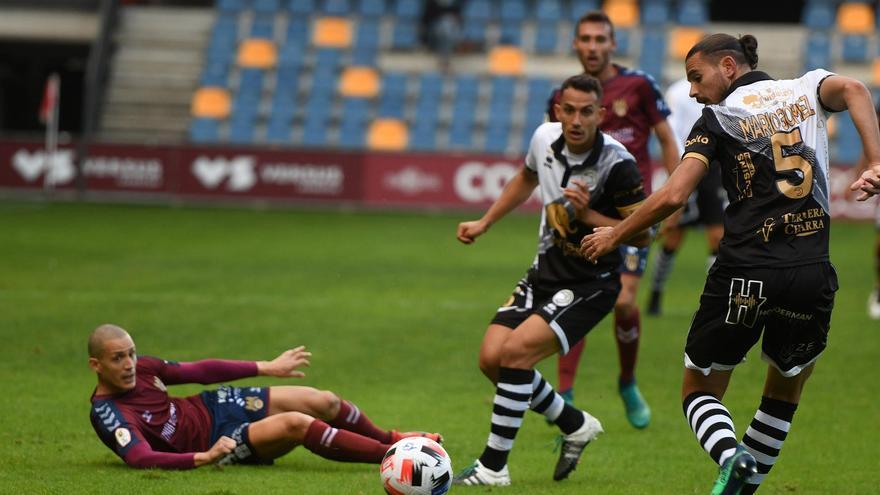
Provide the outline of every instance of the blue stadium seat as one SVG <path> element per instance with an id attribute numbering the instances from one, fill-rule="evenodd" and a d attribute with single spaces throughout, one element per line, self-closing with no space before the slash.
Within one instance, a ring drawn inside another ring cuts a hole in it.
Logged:
<path id="1" fill-rule="evenodd" d="M 709 18 L 706 0 L 679 0 L 677 20 L 679 25 L 694 26 L 701 26 L 708 23 Z"/>
<path id="2" fill-rule="evenodd" d="M 346 16 L 352 12 L 348 0 L 323 0 L 323 10 L 325 14 L 332 16 Z"/>
<path id="3" fill-rule="evenodd" d="M 426 151 L 433 151 L 436 147 L 436 132 L 437 134 L 436 120 L 425 120 L 420 117 L 415 123 L 415 125 L 411 132 L 409 142 L 409 147 L 411 150 Z"/>
<path id="4" fill-rule="evenodd" d="M 509 123 L 501 123 L 495 124 L 490 117 L 490 123 L 486 130 L 485 141 L 483 148 L 486 152 L 495 153 L 503 153 L 507 150 L 510 132 Z"/>
<path id="5" fill-rule="evenodd" d="M 667 39 L 666 30 L 662 27 L 654 27 L 644 29 L 642 35 L 642 45 L 639 57 L 639 68 L 652 76 L 656 80 L 662 80 L 662 75 L 663 65 L 666 59 Z"/>
<path id="6" fill-rule="evenodd" d="M 379 101 L 378 114 L 379 117 L 391 117 L 401 119 L 404 117 L 406 98 L 406 90 L 407 78 L 406 74 L 400 73 L 386 73 L 382 79 L 381 93 Z"/>
<path id="7" fill-rule="evenodd" d="M 631 33 L 630 29 L 615 29 L 615 38 L 617 45 L 617 49 L 615 53 L 622 56 L 629 56 L 630 51 L 630 47 Z"/>
<path id="8" fill-rule="evenodd" d="M 292 126 L 290 119 L 272 117 L 268 124 L 266 132 L 266 139 L 268 143 L 282 144 L 290 142 Z"/>
<path id="9" fill-rule="evenodd" d="M 535 6 L 535 17 L 536 21 L 555 22 L 561 21 L 563 17 L 561 4 L 559 0 L 538 0 Z"/>
<path id="10" fill-rule="evenodd" d="M 305 146 L 311 146 L 315 147 L 320 146 L 325 146 L 327 143 L 327 134 L 328 128 L 327 121 L 314 118 L 307 118 L 303 130 L 301 144 Z"/>
<path id="11" fill-rule="evenodd" d="M 333 72 L 338 70 L 341 65 L 342 54 L 340 50 L 333 48 L 322 48 L 315 51 L 315 72 Z"/>
<path id="12" fill-rule="evenodd" d="M 216 8 L 222 13 L 229 14 L 237 14 L 243 10 L 246 6 L 245 0 L 217 0 L 216 4 Z"/>
<path id="13" fill-rule="evenodd" d="M 220 62 L 229 64 L 234 60 L 237 44 L 238 19 L 235 15 L 221 14 L 215 22 L 209 40 L 206 56 L 207 62 Z"/>
<path id="14" fill-rule="evenodd" d="M 485 22 L 488 22 L 492 16 L 492 8 L 489 0 L 469 0 L 464 3 L 462 11 L 462 17 L 465 21 L 472 20 L 477 20 Z"/>
<path id="15" fill-rule="evenodd" d="M 555 53 L 558 45 L 558 25 L 557 21 L 538 21 L 536 24 L 536 29 L 534 51 L 540 54 L 551 54 Z"/>
<path id="16" fill-rule="evenodd" d="M 398 21 L 403 20 L 415 20 L 421 16 L 422 10 L 422 4 L 421 0 L 397 0 L 394 9 L 394 14 L 397 18 Z"/>
<path id="17" fill-rule="evenodd" d="M 847 34 L 842 37 L 841 57 L 845 62 L 854 63 L 866 63 L 868 60 L 868 36 L 857 34 Z"/>
<path id="18" fill-rule="evenodd" d="M 228 82 L 228 64 L 221 62 L 206 62 L 200 80 L 200 86 L 215 86 L 226 87 Z"/>
<path id="19" fill-rule="evenodd" d="M 290 18 L 286 30 L 285 44 L 294 44 L 305 48 L 310 42 L 310 32 L 308 19 L 302 18 Z"/>
<path id="20" fill-rule="evenodd" d="M 506 99 L 512 99 L 516 89 L 516 81 L 513 77 L 497 76 L 492 78 L 491 82 L 492 94 L 491 96 L 494 100 L 496 97 Z"/>
<path id="21" fill-rule="evenodd" d="M 338 142 L 340 146 L 348 148 L 362 148 L 365 143 L 365 131 L 369 117 L 370 101 L 362 98 L 345 98 L 343 101 L 339 138 Z"/>
<path id="22" fill-rule="evenodd" d="M 471 74 L 461 74 L 456 78 L 455 93 L 453 100 L 452 121 L 449 136 L 449 145 L 454 148 L 461 149 L 470 149 L 473 144 L 473 130 L 475 114 L 474 110 L 477 106 L 479 89 L 479 79 Z"/>
<path id="23" fill-rule="evenodd" d="M 299 68 L 294 66 L 290 66 L 286 67 L 279 67 L 276 73 L 276 80 L 275 91 L 273 97 L 277 99 L 287 95 L 292 99 L 295 97 L 298 91 L 299 83 Z"/>
<path id="24" fill-rule="evenodd" d="M 500 25 L 500 44 L 518 46 L 522 45 L 522 23 L 518 21 L 503 21 Z"/>
<path id="25" fill-rule="evenodd" d="M 477 76 L 472 74 L 460 74 L 456 77 L 455 84 L 455 96 L 454 100 L 458 101 L 463 100 L 476 100 L 479 93 L 479 80 Z"/>
<path id="26" fill-rule="evenodd" d="M 219 122 L 217 119 L 203 118 L 195 118 L 190 122 L 189 131 L 189 138 L 192 142 L 201 143 L 214 143 L 219 141 Z"/>
<path id="27" fill-rule="evenodd" d="M 354 47 L 352 54 L 352 62 L 354 65 L 367 66 L 375 66 L 379 49 L 380 35 L 380 27 L 377 19 L 362 19 L 358 24 Z"/>
<path id="28" fill-rule="evenodd" d="M 244 116 L 233 115 L 229 123 L 229 133 L 228 140 L 233 143 L 240 144 L 249 144 L 254 142 L 255 126 L 255 119 L 248 115 Z"/>
<path id="29" fill-rule="evenodd" d="M 600 8 L 600 4 L 599 0 L 572 0 L 570 6 L 570 12 L 569 17 L 573 23 L 578 20 L 585 14 L 590 11 L 599 10 Z"/>
<path id="30" fill-rule="evenodd" d="M 670 15 L 670 0 L 643 0 L 640 11 L 641 11 L 641 20 L 643 24 L 652 25 L 662 25 L 668 22 Z"/>
<path id="31" fill-rule="evenodd" d="M 862 147 L 858 133 L 850 116 L 849 112 L 839 112 L 835 117 L 837 127 L 836 138 L 837 150 L 833 155 L 837 161 L 845 163 L 855 163 L 860 159 Z"/>
<path id="32" fill-rule="evenodd" d="M 403 50 L 413 50 L 417 48 L 419 43 L 418 36 L 418 26 L 415 21 L 406 19 L 398 18 L 394 26 L 392 34 L 392 48 Z"/>
<path id="33" fill-rule="evenodd" d="M 295 15 L 302 16 L 308 16 L 313 14 L 317 11 L 315 3 L 315 0 L 290 0 L 288 4 L 288 9 L 290 13 Z"/>
<path id="34" fill-rule="evenodd" d="M 386 10 L 385 0 L 360 0 L 358 4 L 357 11 L 358 14 L 364 17 L 380 17 L 385 14 Z"/>
<path id="35" fill-rule="evenodd" d="M 831 40 L 829 34 L 824 31 L 813 31 L 808 34 L 804 52 L 804 69 L 807 71 L 819 68 L 831 68 Z"/>
<path id="36" fill-rule="evenodd" d="M 482 45 L 486 42 L 487 21 L 479 19 L 467 19 L 463 21 L 461 37 L 463 41 L 478 45 Z"/>
<path id="37" fill-rule="evenodd" d="M 276 15 L 281 8 L 281 0 L 252 0 L 252 8 L 256 14 Z"/>
<path id="38" fill-rule="evenodd" d="M 828 0 L 808 0 L 802 11 L 802 22 L 808 29 L 829 29 L 834 25 L 837 5 L 833 2 Z"/>
<path id="39" fill-rule="evenodd" d="M 239 84 L 237 92 L 237 97 L 245 98 L 249 100 L 259 100 L 261 96 L 264 78 L 264 71 L 260 69 L 244 68 L 239 71 Z"/>
<path id="40" fill-rule="evenodd" d="M 251 28 L 250 36 L 253 38 L 272 39 L 274 38 L 274 31 L 275 21 L 273 17 L 263 15 L 259 15 L 254 18 Z"/>
<path id="41" fill-rule="evenodd" d="M 278 56 L 278 64 L 279 68 L 284 67 L 299 67 L 304 64 L 305 56 L 305 49 L 295 41 L 283 44 L 280 48 Z"/>
<path id="42" fill-rule="evenodd" d="M 502 25 L 507 22 L 511 22 L 520 23 L 526 20 L 528 16 L 527 7 L 527 2 L 520 0 L 501 0 L 499 11 Z"/>

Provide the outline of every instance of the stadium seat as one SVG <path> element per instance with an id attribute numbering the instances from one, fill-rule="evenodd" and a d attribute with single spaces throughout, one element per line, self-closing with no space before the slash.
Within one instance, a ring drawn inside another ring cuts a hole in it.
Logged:
<path id="1" fill-rule="evenodd" d="M 304 48 L 310 43 L 310 23 L 307 19 L 301 18 L 291 18 L 288 22 L 286 30 L 285 43 L 286 44 L 296 45 Z"/>
<path id="2" fill-rule="evenodd" d="M 236 16 L 232 15 L 224 15 L 220 14 L 215 22 L 209 40 L 206 56 L 207 62 L 212 63 L 216 62 L 228 64 L 232 62 L 238 42 L 237 38 L 238 24 L 238 20 Z"/>
<path id="3" fill-rule="evenodd" d="M 855 163 L 860 159 L 862 148 L 859 135 L 848 111 L 836 114 L 834 119 L 836 123 L 836 132 L 835 140 L 837 144 L 837 150 L 833 155 L 836 160 L 845 163 Z"/>
<path id="4" fill-rule="evenodd" d="M 192 142 L 201 143 L 214 143 L 219 141 L 219 130 L 220 124 L 219 120 L 211 118 L 195 118 L 191 120 L 189 128 L 189 137 Z"/>
<path id="5" fill-rule="evenodd" d="M 465 19 L 463 22 L 461 32 L 461 37 L 464 42 L 472 44 L 476 46 L 483 46 L 486 42 L 487 22 L 480 19 Z"/>
<path id="6" fill-rule="evenodd" d="M 616 54 L 622 56 L 629 56 L 630 51 L 631 29 L 615 29 L 615 40 L 617 45 Z"/>
<path id="7" fill-rule="evenodd" d="M 237 64 L 242 67 L 266 69 L 274 67 L 277 61 L 277 51 L 275 45 L 271 41 L 264 39 L 245 39 L 239 46 L 237 60 Z"/>
<path id="8" fill-rule="evenodd" d="M 201 87 L 196 90 L 193 96 L 191 107 L 191 116 L 199 118 L 224 119 L 230 115 L 231 104 L 229 92 L 225 88 L 217 87 Z"/>
<path id="9" fill-rule="evenodd" d="M 805 47 L 803 61 L 804 59 L 804 69 L 807 71 L 819 68 L 830 68 L 831 64 L 831 43 L 830 36 L 824 31 L 813 31 L 808 34 Z"/>
<path id="10" fill-rule="evenodd" d="M 211 86 L 226 87 L 228 80 L 228 65 L 223 62 L 212 62 L 206 61 L 200 80 L 200 86 Z"/>
<path id="11" fill-rule="evenodd" d="M 359 0 L 357 10 L 358 14 L 366 18 L 375 18 L 383 16 L 386 12 L 385 0 Z"/>
<path id="12" fill-rule="evenodd" d="M 371 98 L 375 97 L 379 91 L 379 77 L 377 71 L 370 67 L 355 66 L 346 68 L 341 75 L 339 83 L 339 92 L 343 97 Z"/>
<path id="13" fill-rule="evenodd" d="M 381 95 L 379 100 L 378 113 L 378 117 L 389 117 L 401 119 L 404 117 L 406 98 L 406 90 L 407 78 L 406 74 L 400 73 L 386 73 L 382 79 Z"/>
<path id="14" fill-rule="evenodd" d="M 495 75 L 518 75 L 523 73 L 525 62 L 525 56 L 521 49 L 514 46 L 497 46 L 492 48 L 489 54 L 489 73 Z"/>
<path id="15" fill-rule="evenodd" d="M 400 151 L 407 149 L 408 139 L 408 129 L 406 125 L 403 121 L 395 119 L 376 119 L 371 124 L 368 131 L 367 142 L 367 147 L 372 150 L 385 151 Z"/>
<path id="16" fill-rule="evenodd" d="M 290 120 L 281 118 L 273 118 L 269 122 L 266 131 L 266 141 L 275 144 L 284 144 L 290 142 L 292 128 Z"/>
<path id="17" fill-rule="evenodd" d="M 868 37 L 861 34 L 846 34 L 842 36 L 841 47 L 841 57 L 843 61 L 850 63 L 864 63 L 868 62 Z"/>
<path id="18" fill-rule="evenodd" d="M 281 46 L 279 54 L 278 67 L 299 67 L 303 65 L 305 60 L 305 49 L 295 42 L 287 42 Z"/>
<path id="19" fill-rule="evenodd" d="M 249 68 L 244 68 L 239 71 L 239 82 L 236 97 L 240 96 L 252 101 L 257 101 L 260 99 L 264 82 L 264 71 L 259 69 Z"/>
<path id="20" fill-rule="evenodd" d="M 558 43 L 558 21 L 538 21 L 536 24 L 536 29 L 534 51 L 540 54 L 552 54 L 556 52 Z"/>
<path id="21" fill-rule="evenodd" d="M 849 1 L 841 4 L 838 9 L 837 14 L 837 30 L 845 34 L 859 34 L 866 35 L 871 34 L 875 26 L 875 21 L 874 12 L 871 6 L 865 3 Z"/>
<path id="22" fill-rule="evenodd" d="M 433 151 L 436 147 L 436 121 L 427 121 L 420 118 L 416 122 L 409 140 L 409 149 L 419 151 Z"/>
<path id="23" fill-rule="evenodd" d="M 609 0 L 605 3 L 604 10 L 614 25 L 615 29 L 626 30 L 637 26 L 639 21 L 639 9 L 636 0 Z"/>
<path id="24" fill-rule="evenodd" d="M 829 29 L 834 25 L 836 14 L 836 4 L 830 0 L 808 0 L 802 11 L 802 22 L 808 29 Z"/>
<path id="25" fill-rule="evenodd" d="M 538 0 L 535 6 L 534 18 L 540 23 L 543 22 L 548 22 L 557 23 L 563 18 L 561 2 L 558 0 Z"/>
<path id="26" fill-rule="evenodd" d="M 315 0 L 290 0 L 288 4 L 288 11 L 296 16 L 308 16 L 313 14 L 317 11 L 315 3 Z"/>
<path id="27" fill-rule="evenodd" d="M 338 144 L 342 147 L 347 148 L 362 148 L 365 143 L 365 130 L 369 115 L 370 105 L 370 101 L 360 98 L 344 98 L 340 120 Z"/>
<path id="28" fill-rule="evenodd" d="M 355 65 L 375 65 L 379 50 L 380 36 L 380 27 L 378 21 L 373 19 L 361 19 L 357 25 L 356 42 L 352 54 L 352 63 Z"/>
<path id="29" fill-rule="evenodd" d="M 679 0 L 677 18 L 678 24 L 686 26 L 703 26 L 709 22 L 708 8 L 706 4 L 706 0 Z"/>
<path id="30" fill-rule="evenodd" d="M 261 15 L 276 15 L 281 8 L 281 0 L 252 0 L 252 9 L 256 14 Z"/>
<path id="31" fill-rule="evenodd" d="M 249 116 L 242 117 L 234 116 L 229 123 L 229 131 L 228 140 L 233 143 L 238 144 L 249 144 L 254 142 L 255 127 L 255 123 L 253 118 Z"/>
<path id="32" fill-rule="evenodd" d="M 655 79 L 660 80 L 662 75 L 663 65 L 666 59 L 666 30 L 662 27 L 646 27 L 642 33 L 642 44 L 639 56 L 639 65 L 640 69 L 654 77 Z"/>
<path id="33" fill-rule="evenodd" d="M 259 15 L 255 17 L 251 26 L 250 37 L 253 38 L 262 38 L 272 40 L 274 36 L 274 31 L 275 21 L 273 17 Z"/>
<path id="34" fill-rule="evenodd" d="M 422 0 L 397 0 L 395 3 L 394 11 L 394 15 L 398 20 L 416 20 L 422 13 Z"/>
<path id="35" fill-rule="evenodd" d="M 569 19 L 573 22 L 577 21 L 585 14 L 590 11 L 600 10 L 600 4 L 599 0 L 572 0 L 570 3 Z"/>
<path id="36" fill-rule="evenodd" d="M 527 8 L 527 2 L 520 0 L 500 0 L 499 11 L 500 20 L 503 26 L 506 22 L 521 23 L 526 20 L 528 15 Z"/>
<path id="37" fill-rule="evenodd" d="M 342 54 L 340 50 L 329 48 L 322 48 L 315 51 L 314 66 L 315 73 L 326 74 L 335 73 L 341 66 Z"/>
<path id="38" fill-rule="evenodd" d="M 419 43 L 418 38 L 418 26 L 415 21 L 401 18 L 397 18 L 392 33 L 392 48 L 402 50 L 413 50 L 417 48 Z"/>
<path id="39" fill-rule="evenodd" d="M 478 20 L 488 22 L 492 16 L 492 8 L 489 0 L 469 0 L 464 3 L 462 10 L 462 17 L 465 21 L 470 20 Z"/>
<path id="40" fill-rule="evenodd" d="M 664 25 L 669 21 L 670 13 L 670 0 L 643 0 L 641 10 L 641 20 L 644 25 Z"/>
<path id="41" fill-rule="evenodd" d="M 704 37 L 705 33 L 702 29 L 693 27 L 677 27 L 672 30 L 670 34 L 669 55 L 678 60 L 684 60 L 691 48 Z"/>
<path id="42" fill-rule="evenodd" d="M 352 13 L 351 11 L 351 7 L 348 0 L 323 0 L 322 4 L 323 8 L 323 13 L 329 16 L 337 16 L 342 17 L 347 16 Z"/>
<path id="43" fill-rule="evenodd" d="M 217 0 L 216 5 L 217 10 L 222 13 L 231 14 L 237 14 L 243 10 L 244 10 L 246 4 L 246 0 Z"/>
<path id="44" fill-rule="evenodd" d="M 351 21 L 345 18 L 331 17 L 326 17 L 315 20 L 312 39 L 312 43 L 317 47 L 334 48 L 347 48 L 351 46 L 352 42 L 352 30 Z"/>
<path id="45" fill-rule="evenodd" d="M 502 21 L 500 25 L 500 34 L 499 43 L 505 45 L 511 45 L 518 46 L 522 44 L 522 22 L 518 21 L 514 21 Z"/>

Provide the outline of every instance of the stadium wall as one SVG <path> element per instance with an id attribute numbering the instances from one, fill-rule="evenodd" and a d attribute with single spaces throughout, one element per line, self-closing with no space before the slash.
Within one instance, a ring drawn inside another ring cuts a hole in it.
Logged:
<path id="1" fill-rule="evenodd" d="M 48 160 L 41 142 L 21 140 L 0 141 L 0 195 L 42 197 L 49 188 L 58 194 L 76 197 L 78 190 L 91 200 L 109 199 L 134 202 L 157 201 L 176 203 L 254 203 L 274 205 L 313 205 L 422 210 L 455 209 L 484 209 L 499 196 L 505 184 L 520 168 L 520 161 L 501 155 L 473 154 L 348 152 L 281 150 L 248 147 L 150 146 L 105 143 L 92 145 L 82 170 L 82 187 L 78 188 L 73 146 L 61 146 L 55 160 Z M 859 220 L 873 218 L 873 203 L 857 203 L 847 191 L 852 175 L 851 167 L 833 166 L 832 170 L 831 191 L 833 217 Z M 533 212 L 541 207 L 536 196 L 524 206 Z"/>

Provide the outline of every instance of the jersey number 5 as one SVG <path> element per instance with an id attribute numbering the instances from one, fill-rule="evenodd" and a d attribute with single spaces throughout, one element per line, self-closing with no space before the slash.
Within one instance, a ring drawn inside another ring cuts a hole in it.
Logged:
<path id="1" fill-rule="evenodd" d="M 800 153 L 803 148 L 803 142 L 799 128 L 796 127 L 789 132 L 781 131 L 774 133 L 771 137 L 775 169 L 777 173 L 781 173 L 786 177 L 776 181 L 777 187 L 782 194 L 791 199 L 801 199 L 811 192 L 813 175 L 811 164 Z"/>

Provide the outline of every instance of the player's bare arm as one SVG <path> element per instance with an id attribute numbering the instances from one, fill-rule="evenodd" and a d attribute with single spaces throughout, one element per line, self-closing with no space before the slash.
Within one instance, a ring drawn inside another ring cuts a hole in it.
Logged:
<path id="1" fill-rule="evenodd" d="M 597 228 L 594 233 L 584 237 L 581 242 L 581 254 L 592 261 L 609 252 L 661 220 L 667 217 L 686 204 L 687 199 L 707 171 L 706 165 L 700 160 L 689 156 L 683 160 L 670 177 L 663 187 L 653 194 L 631 215 L 614 227 Z"/>
<path id="2" fill-rule="evenodd" d="M 464 244 L 472 244 L 478 237 L 486 232 L 496 222 L 527 200 L 531 195 L 538 184 L 538 177 L 536 173 L 523 166 L 518 174 L 513 177 L 506 185 L 499 197 L 479 220 L 464 222 L 460 223 L 457 228 L 457 239 Z"/>
<path id="3" fill-rule="evenodd" d="M 236 441 L 227 436 L 221 436 L 208 451 L 194 453 L 193 460 L 196 468 L 208 464 L 212 464 L 218 461 L 228 454 L 232 452 L 236 446 Z"/>
<path id="4" fill-rule="evenodd" d="M 305 346 L 299 346 L 295 348 L 287 350 L 272 361 L 257 361 L 258 376 L 271 376 L 285 378 L 291 377 L 298 378 L 304 377 L 305 373 L 297 370 L 303 366 L 307 367 L 310 366 L 310 361 L 311 353 L 305 350 Z"/>
<path id="5" fill-rule="evenodd" d="M 860 81 L 844 76 L 834 75 L 825 79 L 819 89 L 819 95 L 824 105 L 831 110 L 843 111 L 848 109 L 851 117 L 861 138 L 866 164 L 866 169 L 850 187 L 854 191 L 861 191 L 856 200 L 863 201 L 880 193 L 880 132 L 869 89 Z"/>

